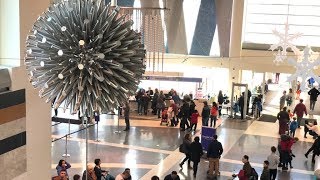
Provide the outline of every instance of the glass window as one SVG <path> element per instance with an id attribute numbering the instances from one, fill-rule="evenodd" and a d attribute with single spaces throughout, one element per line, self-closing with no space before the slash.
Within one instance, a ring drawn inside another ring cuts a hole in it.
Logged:
<path id="1" fill-rule="evenodd" d="M 197 20 L 200 6 L 201 2 L 201 0 L 184 0 L 183 3 L 183 9 L 185 26 L 187 43 L 188 53 L 190 52 L 192 42 L 196 25 Z"/>
<path id="2" fill-rule="evenodd" d="M 246 0 L 246 12 L 244 13 L 245 21 L 243 43 L 270 44 L 277 43 L 278 39 L 272 34 L 272 30 L 276 29 L 281 32 L 285 31 L 284 30 L 284 25 L 288 18 L 289 27 L 290 27 L 289 33 L 291 34 L 299 32 L 304 34 L 303 36 L 295 41 L 293 42 L 299 46 L 304 46 L 309 45 L 315 47 L 320 47 L 320 1 L 318 0 L 267 0 L 269 1 L 261 0 Z"/>

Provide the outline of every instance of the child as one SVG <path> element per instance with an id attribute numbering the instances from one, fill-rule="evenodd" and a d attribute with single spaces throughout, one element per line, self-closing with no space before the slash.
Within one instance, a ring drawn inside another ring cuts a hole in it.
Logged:
<path id="1" fill-rule="evenodd" d="M 290 120 L 293 118 L 294 114 L 290 112 L 292 111 L 289 109 L 288 112 Z"/>
<path id="2" fill-rule="evenodd" d="M 216 124 L 216 122 L 218 114 L 218 107 L 216 102 L 213 102 L 212 105 L 212 107 L 210 111 L 211 117 L 210 115 L 211 119 L 211 125 L 210 127 L 214 126 L 212 127 L 215 128 Z"/>
<path id="3" fill-rule="evenodd" d="M 294 117 L 293 116 L 293 121 L 291 121 L 290 126 L 290 135 L 291 137 L 291 134 L 294 139 L 296 128 L 297 130 L 298 124 L 296 120 L 298 118 Z"/>
<path id="4" fill-rule="evenodd" d="M 276 154 L 276 150 L 277 150 L 275 146 L 272 146 L 271 149 L 271 154 L 267 157 L 269 164 L 268 168 L 269 168 L 270 175 L 270 179 L 273 180 L 275 180 L 277 175 L 277 167 L 280 161 L 280 157 Z"/>
<path id="5" fill-rule="evenodd" d="M 164 108 L 163 112 L 162 110 L 161 119 L 162 119 L 161 122 L 167 122 L 168 124 L 168 108 L 166 108 L 168 107 Z"/>
<path id="6" fill-rule="evenodd" d="M 198 120 L 199 114 L 197 110 L 194 110 L 194 111 L 191 116 L 191 129 L 190 127 L 191 131 L 194 125 L 195 125 L 194 131 L 196 131 Z"/>
<path id="7" fill-rule="evenodd" d="M 293 156 L 294 158 L 295 156 L 292 152 L 291 150 L 290 152 L 289 161 L 290 169 L 292 169 L 293 168 L 292 163 Z"/>
<path id="8" fill-rule="evenodd" d="M 263 171 L 261 175 L 260 180 L 270 180 L 269 164 L 269 161 L 265 160 L 263 164 Z"/>

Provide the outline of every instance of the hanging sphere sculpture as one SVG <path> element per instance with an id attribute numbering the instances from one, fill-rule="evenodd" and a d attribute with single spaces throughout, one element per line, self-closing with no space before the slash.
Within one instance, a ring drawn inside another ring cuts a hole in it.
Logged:
<path id="1" fill-rule="evenodd" d="M 69 108 L 72 115 L 81 109 L 82 113 L 88 115 L 93 115 L 93 111 L 100 110 L 103 112 L 108 112 L 114 108 L 127 100 L 130 95 L 134 94 L 141 78 L 145 70 L 144 60 L 145 54 L 144 46 L 141 42 L 141 35 L 131 29 L 133 22 L 132 20 L 126 20 L 126 16 L 119 17 L 118 13 L 120 8 L 107 6 L 104 0 L 62 0 L 57 3 L 51 5 L 36 21 L 26 40 L 26 49 L 25 64 L 30 77 L 30 81 L 34 87 L 39 89 L 39 95 L 41 98 L 46 97 L 46 102 L 53 102 L 55 109 L 61 106 L 65 109 Z"/>

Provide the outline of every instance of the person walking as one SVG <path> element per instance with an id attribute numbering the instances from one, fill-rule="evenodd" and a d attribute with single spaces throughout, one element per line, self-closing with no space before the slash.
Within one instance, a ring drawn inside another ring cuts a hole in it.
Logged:
<path id="1" fill-rule="evenodd" d="M 130 123 L 129 118 L 130 110 L 129 101 L 126 101 L 126 102 L 123 108 L 125 121 L 126 127 L 124 130 L 125 131 L 129 131 L 130 129 Z"/>
<path id="2" fill-rule="evenodd" d="M 285 105 L 286 100 L 287 96 L 286 95 L 286 91 L 283 91 L 283 94 L 280 98 L 280 104 L 279 108 L 280 106 L 280 112 L 282 110 Z"/>
<path id="3" fill-rule="evenodd" d="M 297 82 L 296 91 L 296 100 L 300 99 L 300 95 L 301 91 L 300 87 L 301 85 L 299 81 Z"/>
<path id="4" fill-rule="evenodd" d="M 282 166 L 282 170 L 284 171 L 288 170 L 288 164 L 290 160 L 291 148 L 295 140 L 288 135 L 282 134 L 280 138 L 281 139 L 280 144 L 280 149 L 281 157 L 282 163 L 281 161 Z"/>
<path id="5" fill-rule="evenodd" d="M 182 117 L 180 125 L 181 131 L 185 131 L 185 126 L 187 126 L 187 129 L 190 128 L 189 121 L 188 123 L 188 119 L 190 116 L 190 108 L 189 103 L 185 100 L 183 100 L 183 104 L 181 108 L 180 107 L 180 112 Z"/>
<path id="6" fill-rule="evenodd" d="M 291 89 L 290 87 L 289 92 L 287 95 L 286 99 L 287 107 L 289 108 L 290 107 L 292 103 L 294 98 L 294 94 L 292 88 Z"/>
<path id="7" fill-rule="evenodd" d="M 284 133 L 288 130 L 288 126 L 287 123 L 289 122 L 290 118 L 286 108 L 285 106 L 282 110 L 282 111 L 279 112 L 277 116 L 277 118 L 279 122 L 279 135 L 286 134 Z"/>
<path id="8" fill-rule="evenodd" d="M 182 170 L 184 162 L 187 161 L 188 161 L 188 168 L 191 169 L 192 169 L 191 165 L 190 164 L 191 158 L 190 160 L 191 156 L 190 152 L 191 138 L 191 134 L 187 133 L 184 137 L 183 142 L 183 152 L 185 155 L 186 156 L 183 160 L 179 165 L 181 168 Z"/>
<path id="9" fill-rule="evenodd" d="M 218 103 L 219 113 L 219 117 L 222 115 L 221 110 L 222 110 L 222 106 L 224 101 L 224 98 L 221 90 L 220 89 L 218 96 Z"/>
<path id="10" fill-rule="evenodd" d="M 310 111 L 313 111 L 317 100 L 318 96 L 320 93 L 314 86 L 310 91 L 309 89 L 308 95 L 310 95 Z"/>
<path id="11" fill-rule="evenodd" d="M 317 138 L 309 149 L 305 154 L 305 157 L 308 158 L 308 156 L 311 151 L 313 152 L 312 159 L 312 163 L 315 163 L 315 156 L 319 156 L 320 154 L 320 137 L 317 137 Z"/>
<path id="12" fill-rule="evenodd" d="M 200 161 L 201 156 L 203 155 L 203 151 L 202 144 L 200 142 L 200 138 L 197 136 L 196 136 L 190 146 L 191 160 L 193 163 L 193 176 L 196 177 L 198 166 L 198 165 Z"/>
<path id="13" fill-rule="evenodd" d="M 195 111 L 191 114 L 191 118 L 190 121 L 191 125 L 190 130 L 192 130 L 193 126 L 195 126 L 194 129 L 195 132 L 197 128 L 197 126 L 199 114 L 197 110 L 193 110 Z"/>
<path id="14" fill-rule="evenodd" d="M 210 115 L 210 109 L 208 105 L 207 101 L 202 102 L 204 103 L 204 107 L 203 107 L 201 115 L 202 117 L 202 126 L 208 126 L 208 123 Z"/>
<path id="15" fill-rule="evenodd" d="M 298 124 L 296 120 L 296 117 L 293 117 L 293 119 L 290 123 L 290 137 L 291 135 L 294 139 L 296 128 L 297 130 Z"/>
<path id="16" fill-rule="evenodd" d="M 275 146 L 272 146 L 271 149 L 271 153 L 267 158 L 267 159 L 269 163 L 270 180 L 275 180 L 277 175 L 277 167 L 280 162 L 280 157 L 276 154 L 276 150 L 277 150 Z"/>
<path id="17" fill-rule="evenodd" d="M 301 125 L 301 121 L 303 117 L 303 114 L 307 115 L 307 112 L 306 107 L 303 103 L 303 99 L 300 99 L 300 103 L 299 103 L 295 106 L 293 114 L 296 114 L 297 116 L 298 128 L 302 128 L 299 126 Z"/>
<path id="18" fill-rule="evenodd" d="M 207 156 L 209 159 L 209 176 L 216 176 L 220 175 L 219 168 L 219 160 L 223 152 L 223 148 L 221 143 L 217 140 L 218 136 L 216 135 L 213 136 L 213 141 L 208 145 Z M 215 174 L 213 174 L 213 171 L 215 171 Z"/>

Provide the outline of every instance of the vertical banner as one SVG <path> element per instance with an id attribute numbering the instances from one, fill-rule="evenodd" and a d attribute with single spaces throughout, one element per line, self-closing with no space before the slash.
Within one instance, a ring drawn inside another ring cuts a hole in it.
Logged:
<path id="1" fill-rule="evenodd" d="M 206 151 L 207 151 L 209 143 L 213 140 L 213 135 L 217 134 L 216 133 L 216 129 L 214 128 L 203 126 L 202 125 L 201 136 L 201 143 L 203 147 L 203 150 Z"/>

